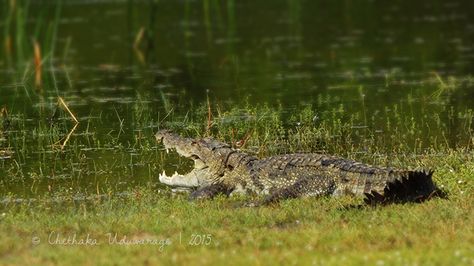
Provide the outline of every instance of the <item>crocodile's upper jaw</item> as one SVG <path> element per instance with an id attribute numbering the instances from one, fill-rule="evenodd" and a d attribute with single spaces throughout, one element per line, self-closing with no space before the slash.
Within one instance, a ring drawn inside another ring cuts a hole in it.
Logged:
<path id="1" fill-rule="evenodd" d="M 210 183 L 219 177 L 219 171 L 223 164 L 224 159 L 217 156 L 213 151 L 214 148 L 222 143 L 215 141 L 208 141 L 204 139 L 200 140 L 185 138 L 166 130 L 162 130 L 155 134 L 157 142 L 162 142 L 167 152 L 174 149 L 179 155 L 194 160 L 194 169 L 190 172 L 184 175 L 179 174 L 176 172 L 171 176 L 167 176 L 165 172 L 159 175 L 160 182 L 171 186 L 186 187 L 199 187 Z"/>

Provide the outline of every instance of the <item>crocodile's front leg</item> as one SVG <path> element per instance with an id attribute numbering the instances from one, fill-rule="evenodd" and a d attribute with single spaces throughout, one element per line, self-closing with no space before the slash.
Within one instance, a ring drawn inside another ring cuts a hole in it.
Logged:
<path id="1" fill-rule="evenodd" d="M 211 199 L 219 194 L 224 194 L 228 196 L 234 189 L 233 186 L 223 183 L 216 183 L 203 187 L 202 187 L 191 193 L 189 198 L 190 200 L 201 199 Z"/>
<path id="2" fill-rule="evenodd" d="M 259 205 L 266 205 L 270 204 L 275 203 L 283 199 L 296 198 L 303 196 L 319 196 L 331 194 L 335 189 L 335 183 L 333 178 L 321 176 L 311 176 L 298 179 L 295 183 L 290 186 L 277 190 L 265 198 Z"/>

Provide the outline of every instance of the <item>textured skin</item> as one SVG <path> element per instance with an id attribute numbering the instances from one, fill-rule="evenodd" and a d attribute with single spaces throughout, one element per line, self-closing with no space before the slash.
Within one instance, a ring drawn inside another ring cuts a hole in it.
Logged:
<path id="1" fill-rule="evenodd" d="M 418 203 L 435 195 L 440 196 L 444 195 L 431 180 L 432 172 L 413 171 L 371 166 L 346 159 L 320 154 L 288 154 L 269 157 L 260 160 L 243 152 L 233 149 L 229 145 L 210 138 L 198 139 L 184 138 L 163 129 L 155 135 L 158 142 L 163 142 L 166 149 L 174 149 L 181 155 L 194 160 L 196 169 L 185 175 L 176 174 L 171 177 L 160 175 L 160 181 L 171 186 L 196 188 L 189 198 L 194 199 L 211 198 L 220 193 L 228 195 L 238 193 L 265 195 L 264 204 L 274 203 L 283 199 L 307 196 L 342 195 L 366 195 L 364 201 L 368 204 L 381 204 L 413 201 Z"/>

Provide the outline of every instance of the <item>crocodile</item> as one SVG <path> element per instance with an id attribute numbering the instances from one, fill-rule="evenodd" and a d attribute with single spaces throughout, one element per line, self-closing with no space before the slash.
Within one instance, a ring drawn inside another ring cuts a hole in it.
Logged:
<path id="1" fill-rule="evenodd" d="M 263 200 L 256 205 L 267 205 L 286 199 L 310 196 L 314 197 L 321 196 L 351 195 L 364 197 L 364 202 L 369 205 L 412 202 L 422 202 L 434 196 L 445 197 L 446 193 L 437 187 L 432 179 L 433 171 L 396 169 L 388 167 L 378 167 L 334 156 L 314 153 L 299 153 L 278 155 L 261 159 L 236 149 L 225 143 L 209 137 L 196 139 L 183 137 L 168 130 L 159 130 L 155 136 L 157 142 L 162 143 L 166 151 L 175 150 L 178 154 L 194 161 L 194 167 L 188 174 L 180 174 L 176 172 L 169 177 L 164 171 L 159 176 L 159 182 L 175 188 L 191 190 L 190 199 L 210 199 L 219 194 L 231 195 L 238 194 L 263 195 Z"/>

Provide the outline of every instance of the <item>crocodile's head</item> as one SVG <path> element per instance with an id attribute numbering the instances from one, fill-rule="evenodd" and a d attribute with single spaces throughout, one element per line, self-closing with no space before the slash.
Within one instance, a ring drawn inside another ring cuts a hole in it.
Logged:
<path id="1" fill-rule="evenodd" d="M 186 174 L 179 174 L 176 172 L 171 176 L 167 176 L 164 171 L 159 177 L 161 182 L 168 185 L 180 187 L 200 187 L 211 183 L 216 180 L 224 174 L 226 157 L 233 151 L 227 144 L 209 138 L 197 139 L 185 138 L 173 133 L 168 130 L 161 130 L 155 134 L 156 139 L 159 143 L 162 142 L 167 152 L 174 149 L 179 155 L 194 160 L 194 169 L 190 172 Z"/>

